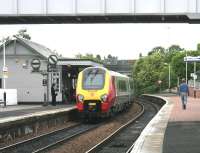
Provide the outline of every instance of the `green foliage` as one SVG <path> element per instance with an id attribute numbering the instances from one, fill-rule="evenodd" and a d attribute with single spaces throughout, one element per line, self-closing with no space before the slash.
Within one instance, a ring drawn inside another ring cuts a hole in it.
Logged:
<path id="1" fill-rule="evenodd" d="M 164 54 L 165 52 L 165 48 L 164 48 L 160 46 L 153 48 L 152 51 L 149 52 L 148 55 L 153 55 L 151 54 L 157 53 Z"/>
<path id="2" fill-rule="evenodd" d="M 134 78 L 136 95 L 144 93 L 150 93 L 159 92 L 159 90 L 161 90 L 168 89 L 169 85 L 169 67 L 171 76 L 170 83 L 171 81 L 170 87 L 174 87 L 177 86 L 177 82 L 178 78 L 185 78 L 185 65 L 186 65 L 183 59 L 186 55 L 186 51 L 178 45 L 173 45 L 166 49 L 165 49 L 161 46 L 156 47 L 152 49 L 153 50 L 148 53 L 148 56 L 144 57 L 140 57 L 138 61 L 135 64 L 133 70 L 133 74 Z M 188 55 L 192 56 L 196 56 L 200 55 L 200 51 L 187 51 Z M 193 71 L 193 64 L 189 63 L 188 64 L 188 78 L 190 77 L 190 73 L 194 72 Z M 162 82 L 160 85 L 157 80 L 161 80 Z M 197 64 L 197 67 L 199 67 L 199 64 Z"/>
<path id="3" fill-rule="evenodd" d="M 80 54 L 75 55 L 75 58 L 80 59 L 88 59 L 93 60 L 100 63 L 109 64 L 116 64 L 118 60 L 118 57 L 116 56 L 112 56 L 110 53 L 106 58 L 105 56 L 103 60 L 99 54 L 96 55 L 96 56 L 92 54 L 88 53 L 85 54 L 85 55 L 78 53 Z"/>
<path id="4" fill-rule="evenodd" d="M 181 51 L 183 52 L 176 53 L 176 55 L 172 58 L 171 62 L 172 68 L 177 76 L 177 77 L 181 78 L 185 78 L 186 76 L 185 77 L 186 71 L 185 72 L 186 67 L 186 63 L 183 60 L 186 55 L 186 51 Z M 194 72 L 194 67 L 193 62 L 189 63 L 188 61 L 188 65 L 187 78 L 190 79 L 191 79 L 190 74 Z M 198 56 L 200 55 L 200 51 L 187 51 L 187 55 L 190 56 Z M 197 70 L 199 70 L 200 68 L 200 63 L 197 63 Z"/>
<path id="5" fill-rule="evenodd" d="M 101 56 L 100 55 L 96 55 L 96 58 L 93 54 L 87 53 L 84 55 L 83 55 L 79 53 L 80 54 L 75 55 L 75 58 L 80 59 L 86 59 L 93 60 L 100 63 L 103 63 L 102 59 L 101 61 Z"/>
<path id="6" fill-rule="evenodd" d="M 161 54 L 157 52 L 156 52 L 151 55 L 143 58 L 141 58 L 135 63 L 133 73 L 135 85 L 135 88 L 136 94 L 149 93 L 151 93 L 159 90 L 159 84 L 157 83 L 161 78 L 162 77 L 164 72 L 162 70 L 164 66 L 164 60 Z"/>
<path id="7" fill-rule="evenodd" d="M 182 48 L 178 45 L 173 45 L 169 47 L 166 51 L 166 54 L 165 57 L 166 55 L 165 60 L 166 63 L 170 63 L 173 57 L 179 52 L 184 51 L 184 48 Z"/>
<path id="8" fill-rule="evenodd" d="M 197 51 L 200 51 L 200 43 L 198 43 L 197 46 Z"/>
<path id="9" fill-rule="evenodd" d="M 15 35 L 18 37 L 19 37 L 30 40 L 31 38 L 32 37 L 28 34 L 26 29 L 22 29 L 17 32 L 19 33 Z"/>

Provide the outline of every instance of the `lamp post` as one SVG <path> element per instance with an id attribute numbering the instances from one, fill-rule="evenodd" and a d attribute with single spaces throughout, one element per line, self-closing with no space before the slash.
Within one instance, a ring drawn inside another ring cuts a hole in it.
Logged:
<path id="1" fill-rule="evenodd" d="M 9 38 L 8 36 L 7 38 L 3 38 L 1 41 L 3 44 L 3 70 L 2 68 L 3 74 L 3 89 L 7 88 L 6 87 L 6 78 L 5 73 L 7 73 L 8 69 L 7 70 L 6 64 L 5 51 L 5 44 L 7 40 L 8 42 Z"/>
<path id="2" fill-rule="evenodd" d="M 194 90 L 196 87 L 196 76 L 197 78 L 196 73 L 196 62 L 194 62 L 194 74 L 193 78 L 194 84 Z"/>
<path id="3" fill-rule="evenodd" d="M 186 73 L 185 71 L 186 75 L 186 83 L 188 83 L 187 72 L 187 70 L 188 64 L 186 60 Z M 186 51 L 186 58 L 187 56 L 187 49 Z"/>
<path id="4" fill-rule="evenodd" d="M 171 67 L 170 63 L 165 63 L 165 65 L 168 65 L 168 89 L 170 93 L 171 83 Z"/>

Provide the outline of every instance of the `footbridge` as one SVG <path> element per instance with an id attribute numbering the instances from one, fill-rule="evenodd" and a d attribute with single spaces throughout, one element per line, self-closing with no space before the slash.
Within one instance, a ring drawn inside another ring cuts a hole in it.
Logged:
<path id="1" fill-rule="evenodd" d="M 185 22 L 192 23 L 200 23 L 200 0 L 0 0 L 0 24 L 18 24 L 28 23 L 32 24 L 51 23 L 122 23 L 120 22 L 129 23 L 150 23 L 148 22 L 157 23 Z"/>

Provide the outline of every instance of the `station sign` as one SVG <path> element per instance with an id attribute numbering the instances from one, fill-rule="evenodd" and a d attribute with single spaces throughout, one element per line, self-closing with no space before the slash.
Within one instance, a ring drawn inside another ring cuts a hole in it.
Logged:
<path id="1" fill-rule="evenodd" d="M 42 85 L 45 86 L 47 86 L 47 79 L 43 79 L 42 81 Z"/>
<path id="2" fill-rule="evenodd" d="M 55 55 L 50 55 L 48 59 L 48 63 L 51 65 L 56 65 L 58 60 L 57 56 Z"/>
<path id="3" fill-rule="evenodd" d="M 39 69 L 41 65 L 41 63 L 39 59 L 34 59 L 31 61 L 31 65 L 34 71 L 39 71 Z"/>
<path id="4" fill-rule="evenodd" d="M 184 57 L 184 61 L 187 62 L 200 62 L 200 56 L 192 57 L 194 56 L 186 56 L 188 57 Z"/>
<path id="5" fill-rule="evenodd" d="M 8 78 L 8 67 L 4 66 L 3 69 L 3 78 Z"/>
<path id="6" fill-rule="evenodd" d="M 3 72 L 8 72 L 8 67 L 4 66 L 3 68 Z"/>
<path id="7" fill-rule="evenodd" d="M 56 66 L 57 65 L 52 65 L 48 64 L 47 67 L 47 72 L 56 72 L 57 71 Z"/>
<path id="8" fill-rule="evenodd" d="M 197 75 L 193 73 L 192 73 L 189 75 L 195 79 L 197 79 Z"/>

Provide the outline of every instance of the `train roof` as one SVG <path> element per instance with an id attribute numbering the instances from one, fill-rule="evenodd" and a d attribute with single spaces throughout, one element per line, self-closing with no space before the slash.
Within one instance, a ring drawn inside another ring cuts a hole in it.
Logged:
<path id="1" fill-rule="evenodd" d="M 119 77 L 128 78 L 130 77 L 127 76 L 114 71 L 108 70 L 108 69 L 104 67 L 100 67 L 96 66 L 98 67 L 89 67 L 85 69 L 85 70 L 88 69 L 93 68 L 97 68 L 104 69 L 104 70 L 109 72 L 110 74 L 110 75 Z M 84 71 L 84 70 L 83 70 L 83 71 Z"/>
<path id="2" fill-rule="evenodd" d="M 122 77 L 125 78 L 129 78 L 129 77 L 120 73 L 113 71 L 108 70 L 112 76 Z"/>

